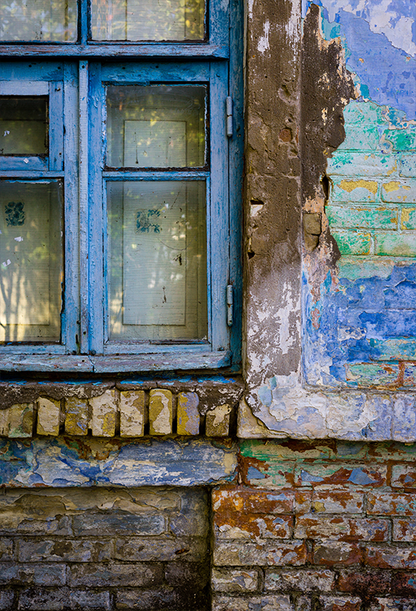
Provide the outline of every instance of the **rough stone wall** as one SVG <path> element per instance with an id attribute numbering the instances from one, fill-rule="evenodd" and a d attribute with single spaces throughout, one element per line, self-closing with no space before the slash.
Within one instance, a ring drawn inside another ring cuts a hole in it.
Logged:
<path id="1" fill-rule="evenodd" d="M 145 488 L 97 489 L 3 490 L 0 496 L 0 610 L 16 609 L 32 611 L 83 610 L 109 611 L 116 609 L 207 611 L 210 607 L 208 493 L 198 488 Z"/>

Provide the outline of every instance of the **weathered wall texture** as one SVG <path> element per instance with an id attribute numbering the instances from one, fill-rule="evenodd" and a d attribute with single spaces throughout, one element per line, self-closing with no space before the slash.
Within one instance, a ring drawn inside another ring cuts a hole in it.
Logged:
<path id="1" fill-rule="evenodd" d="M 205 490 L 154 488 L 106 489 L 77 490 L 73 488 L 30 491 L 9 490 L 0 495 L 0 609 L 39 610 L 83 610 L 110 611 L 114 609 L 175 609 L 209 611 L 209 551 L 208 496 Z"/>
<path id="2" fill-rule="evenodd" d="M 238 432 L 241 437 L 277 437 L 288 435 L 301 438 L 400 439 L 405 428 L 408 441 L 416 439 L 416 407 L 412 389 L 415 383 L 416 341 L 415 281 L 416 229 L 413 217 L 416 209 L 416 101 L 415 10 L 413 2 L 365 0 L 359 3 L 325 0 L 303 3 L 301 52 L 299 150 L 301 164 L 299 196 L 302 204 L 302 272 L 297 271 L 302 283 L 302 365 L 297 367 L 294 360 L 274 358 L 282 346 L 281 327 L 277 323 L 264 338 L 265 327 L 254 316 L 265 317 L 260 298 L 257 313 L 248 318 L 247 332 L 252 338 L 261 337 L 259 344 L 248 341 L 247 376 L 249 390 L 240 407 Z M 282 288 L 282 277 L 265 273 L 255 256 L 249 263 L 263 278 L 254 288 L 255 296 L 265 294 L 273 286 L 280 311 L 295 312 L 294 302 Z M 281 254 L 272 223 L 264 222 L 256 231 L 273 252 Z M 259 73 L 265 51 L 250 54 L 252 72 Z M 248 139 L 258 131 L 248 104 Z M 249 71 L 248 90 L 258 100 L 257 87 Z M 248 149 L 251 173 L 262 170 Z M 276 117 L 285 106 L 276 95 Z M 276 71 L 276 93 L 281 72 Z M 256 19 L 268 20 L 267 12 Z M 299 209 L 293 199 L 292 211 Z M 263 353 L 258 360 L 256 347 Z M 300 55 L 296 44 L 294 55 Z M 270 62 L 272 73 L 276 64 Z M 278 169 L 284 173 L 284 163 Z"/>

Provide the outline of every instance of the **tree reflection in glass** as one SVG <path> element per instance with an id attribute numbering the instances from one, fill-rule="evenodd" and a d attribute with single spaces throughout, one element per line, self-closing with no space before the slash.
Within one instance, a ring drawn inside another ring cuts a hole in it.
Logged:
<path id="1" fill-rule="evenodd" d="M 4 41 L 73 42 L 77 41 L 77 0 L 0 0 L 0 41 Z"/>

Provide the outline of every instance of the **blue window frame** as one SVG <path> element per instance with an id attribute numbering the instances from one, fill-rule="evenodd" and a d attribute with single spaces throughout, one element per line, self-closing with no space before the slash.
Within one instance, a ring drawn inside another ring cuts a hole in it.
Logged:
<path id="1" fill-rule="evenodd" d="M 0 271 L 0 371 L 132 372 L 225 368 L 240 369 L 241 269 L 240 260 L 243 126 L 242 107 L 242 4 L 236 0 L 206 2 L 195 18 L 195 29 L 175 25 L 177 18 L 187 24 L 198 2 L 177 3 L 177 16 L 161 31 L 156 22 L 164 16 L 153 12 L 152 4 L 125 0 L 127 17 L 109 27 L 105 4 L 79 0 L 77 21 L 75 1 L 64 2 L 48 22 L 29 28 L 26 33 L 0 17 L 0 132 Z M 139 16 L 154 16 L 156 27 L 141 26 Z M 62 34 L 61 13 L 68 29 Z M 154 36 L 155 41 L 133 39 Z"/>

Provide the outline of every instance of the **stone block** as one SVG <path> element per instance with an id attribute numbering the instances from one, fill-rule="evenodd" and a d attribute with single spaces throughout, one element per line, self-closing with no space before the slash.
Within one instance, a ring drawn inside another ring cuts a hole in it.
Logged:
<path id="1" fill-rule="evenodd" d="M 362 568 L 356 569 L 344 570 L 340 572 L 337 585 L 337 589 L 344 592 L 350 592 L 363 598 L 367 598 L 390 592 L 391 588 L 391 571 L 379 570 L 375 571 L 364 570 Z"/>
<path id="2" fill-rule="evenodd" d="M 221 541 L 217 542 L 214 550 L 214 565 L 219 566 L 250 566 L 254 565 L 263 566 L 296 566 L 305 564 L 307 559 L 307 549 L 304 543 L 296 541 L 258 540 L 255 542 L 243 540 L 241 541 Z"/>
<path id="3" fill-rule="evenodd" d="M 412 257 L 416 256 L 416 232 L 408 233 L 383 232 L 379 231 L 375 234 L 375 248 L 374 253 L 377 255 L 393 256 Z"/>
<path id="4" fill-rule="evenodd" d="M 416 488 L 416 468 L 411 465 L 397 464 L 392 466 L 391 477 L 391 487 L 410 488 Z"/>
<path id="5" fill-rule="evenodd" d="M 32 588 L 22 591 L 19 597 L 18 607 L 19 611 L 67 611 L 71 610 L 75 611 L 82 609 L 85 611 L 109 611 L 113 608 L 109 592 L 105 591 L 95 592 L 88 590 L 79 590 L 63 587 L 58 589 L 54 589 Z"/>
<path id="6" fill-rule="evenodd" d="M 110 541 L 105 541 L 86 539 L 73 540 L 69 539 L 43 539 L 29 538 L 19 540 L 19 546 L 18 557 L 20 562 L 82 562 L 100 562 L 112 560 L 112 545 Z"/>
<path id="7" fill-rule="evenodd" d="M 211 578 L 211 585 L 214 592 L 233 592 L 238 593 L 254 592 L 258 590 L 259 586 L 259 578 L 258 571 L 254 570 L 235 569 L 223 568 L 213 568 Z"/>
<path id="8" fill-rule="evenodd" d="M 107 389 L 103 395 L 91 398 L 89 402 L 91 407 L 91 430 L 93 436 L 106 437 L 111 437 L 115 435 L 115 424 L 117 408 L 116 397 L 116 391 L 113 389 Z"/>
<path id="9" fill-rule="evenodd" d="M 65 399 L 65 409 L 66 413 L 65 422 L 65 431 L 68 435 L 85 436 L 88 434 L 89 422 L 89 409 L 87 401 L 76 397 L 69 397 Z"/>
<path id="10" fill-rule="evenodd" d="M 359 564 L 363 561 L 363 550 L 357 543 L 348 543 L 333 541 L 326 541 L 322 543 L 315 543 L 313 554 L 313 562 L 318 565 L 331 566 L 329 567 L 340 565 L 344 566 L 348 565 Z"/>
<path id="11" fill-rule="evenodd" d="M 405 442 L 414 441 L 416 434 L 416 398 L 414 394 L 401 394 L 396 397 L 393 406 L 393 418 L 392 437 L 397 441 Z"/>
<path id="12" fill-rule="evenodd" d="M 133 609 L 139 611 L 160 610 L 177 609 L 178 596 L 177 592 L 171 588 L 162 587 L 158 589 L 146 590 L 118 589 L 116 593 L 116 609 L 125 609 L 129 611 Z"/>
<path id="13" fill-rule="evenodd" d="M 32 437 L 34 420 L 34 413 L 33 404 L 28 403 L 11 406 L 8 410 L 8 438 L 27 438 Z"/>
<path id="14" fill-rule="evenodd" d="M 264 586 L 266 591 L 298 591 L 307 592 L 316 590 L 323 591 L 331 591 L 334 585 L 335 575 L 332 571 L 328 570 L 304 569 L 283 570 L 277 571 L 268 568 L 265 573 L 265 584 Z"/>
<path id="15" fill-rule="evenodd" d="M 206 435 L 209 437 L 224 437 L 229 435 L 231 408 L 227 403 L 223 405 L 220 405 L 206 413 Z"/>
<path id="16" fill-rule="evenodd" d="M 86 586 L 90 588 L 95 587 L 107 587 L 110 585 L 113 587 L 147 587 L 156 585 L 163 583 L 163 570 L 162 565 L 154 564 L 140 564 L 129 562 L 131 563 L 112 563 L 100 564 L 96 563 L 76 564 L 70 564 L 68 571 L 68 583 L 71 587 Z"/>
<path id="17" fill-rule="evenodd" d="M 375 205 L 377 206 L 351 205 L 338 206 L 328 205 L 325 209 L 331 227 L 336 227 L 342 229 L 346 228 L 359 229 L 376 229 L 393 230 L 397 229 L 398 223 L 398 208 L 394 207 Z"/>
<path id="18" fill-rule="evenodd" d="M 38 435 L 55 436 L 59 435 L 60 421 L 60 402 L 56 400 L 41 397 L 37 401 L 37 431 Z"/>
<path id="19" fill-rule="evenodd" d="M 239 512 L 241 514 L 272 514 L 289 513 L 293 511 L 295 493 L 291 490 L 284 490 L 277 492 L 238 487 L 232 488 L 225 488 L 214 489 L 212 493 L 212 504 L 214 512 L 229 513 Z"/>
<path id="20" fill-rule="evenodd" d="M 339 250 L 342 255 L 368 255 L 371 253 L 372 243 L 371 234 L 357 231 L 347 231 L 337 230 L 333 229 L 331 233 L 337 243 Z"/>
<path id="21" fill-rule="evenodd" d="M 393 597 L 395 598 L 383 598 L 379 597 L 374 600 L 369 608 L 369 611 L 414 611 L 416 608 L 416 599 L 410 599 L 408 598 L 404 599 Z"/>
<path id="22" fill-rule="evenodd" d="M 390 492 L 386 493 L 373 493 L 369 492 L 367 499 L 367 513 L 375 515 L 403 515 L 411 516 L 416 514 L 416 494 L 412 493 L 394 493 Z"/>
<path id="23" fill-rule="evenodd" d="M 13 585 L 22 586 L 34 585 L 35 586 L 61 586 L 65 585 L 66 579 L 66 566 L 61 564 L 56 564 L 44 563 L 34 564 L 28 563 L 24 564 L 8 563 L 0 563 L 0 585 L 7 586 Z"/>
<path id="24" fill-rule="evenodd" d="M 363 503 L 364 501 L 363 494 L 358 492 L 353 492 L 349 490 L 332 490 L 328 491 L 324 490 L 314 490 L 311 501 L 311 510 L 315 513 L 327 513 L 331 514 L 346 513 L 363 513 Z"/>
<path id="25" fill-rule="evenodd" d="M 177 433 L 180 435 L 198 435 L 200 427 L 200 414 L 198 408 L 199 398 L 196 392 L 182 392 L 178 394 L 177 401 Z"/>
<path id="26" fill-rule="evenodd" d="M 6 438 L 8 434 L 9 424 L 9 410 L 7 409 L 0 409 L 0 436 L 5 436 Z"/>
<path id="27" fill-rule="evenodd" d="M 374 568 L 407 569 L 416 569 L 416 547 L 410 547 L 402 548 L 397 546 L 385 547 L 368 546 L 365 550 L 365 563 Z"/>
<path id="28" fill-rule="evenodd" d="M 117 539 L 115 545 L 115 559 L 123 561 L 127 560 L 131 561 L 148 562 L 171 562 L 180 559 L 187 562 L 200 562 L 206 560 L 207 552 L 207 543 L 205 539 L 197 538 L 186 538 L 166 536 L 164 537 L 133 537 Z"/>
<path id="29" fill-rule="evenodd" d="M 356 597 L 329 596 L 328 596 L 324 595 L 319 597 L 320 604 L 320 608 L 324 611 L 360 611 L 361 606 L 362 602 L 360 598 Z"/>
<path id="30" fill-rule="evenodd" d="M 73 527 L 75 536 L 101 536 L 128 535 L 132 536 L 143 535 L 159 535 L 165 533 L 165 517 L 160 513 L 152 512 L 141 514 L 134 514 L 123 511 L 114 511 L 106 513 L 100 513 L 90 512 L 73 516 Z"/>
<path id="31" fill-rule="evenodd" d="M 327 174 L 330 176 L 337 175 L 353 177 L 359 176 L 366 177 L 386 176 L 398 171 L 397 159 L 393 156 L 374 152 L 365 152 L 337 151 L 333 156 L 328 158 L 327 163 Z M 408 166 L 403 162 L 403 168 Z"/>
<path id="32" fill-rule="evenodd" d="M 378 190 L 378 183 L 376 180 L 372 180 L 353 177 L 355 178 L 335 178 L 333 181 L 333 187 L 331 191 L 331 203 L 342 202 L 363 202 L 372 203 L 376 202 Z"/>
<path id="33" fill-rule="evenodd" d="M 389 536 L 389 524 L 388 520 L 373 518 L 353 518 L 342 516 L 327 516 L 304 515 L 296 518 L 296 524 L 294 534 L 295 538 L 314 539 L 327 539 L 341 541 L 387 541 Z"/>
<path id="34" fill-rule="evenodd" d="M 294 607 L 291 602 L 289 596 L 269 595 L 260 595 L 241 598 L 217 594 L 213 598 L 212 611 L 252 611 L 256 610 L 267 611 L 294 611 Z"/>
<path id="35" fill-rule="evenodd" d="M 414 178 L 415 174 L 416 162 L 416 153 L 410 153 L 406 154 L 402 154 L 399 167 L 399 175 L 405 177 Z"/>
<path id="36" fill-rule="evenodd" d="M 416 180 L 409 178 L 403 178 L 399 179 L 395 179 L 382 183 L 381 196 L 383 201 L 387 202 L 410 203 L 416 203 Z"/>
<path id="37" fill-rule="evenodd" d="M 209 528 L 207 511 L 202 512 L 191 512 L 171 517 L 169 523 L 169 531 L 176 536 L 199 536 L 203 537 L 208 535 Z"/>
<path id="38" fill-rule="evenodd" d="M 378 465 L 370 466 L 363 464 L 356 463 L 352 465 L 345 463 L 334 462 L 329 464 L 307 464 L 301 465 L 295 469 L 295 485 L 301 486 L 322 487 L 332 487 L 335 483 L 339 489 L 341 486 L 352 487 L 379 487 L 386 484 L 387 468 L 385 465 Z"/>
<path id="39" fill-rule="evenodd" d="M 237 514 L 231 514 L 217 513 L 215 516 L 215 534 L 217 539 L 252 539 L 256 538 L 279 539 L 284 539 L 291 538 L 292 534 L 292 516 L 264 515 Z"/>
<path id="40" fill-rule="evenodd" d="M 0 593 L 0 611 L 11 611 L 11 610 L 14 606 L 14 599 L 15 595 L 13 591 L 9 590 L 1 590 Z"/>
<path id="41" fill-rule="evenodd" d="M 150 435 L 168 435 L 172 433 L 173 408 L 172 403 L 172 395 L 171 391 L 163 389 L 152 389 L 149 394 L 149 415 Z"/>
<path id="42" fill-rule="evenodd" d="M 144 435 L 145 415 L 145 391 L 120 391 L 120 402 L 119 406 L 120 412 L 120 437 L 140 437 Z"/>
<path id="43" fill-rule="evenodd" d="M 200 563 L 182 561 L 180 562 L 177 561 L 166 564 L 165 569 L 165 581 L 170 586 L 186 586 L 193 589 L 203 589 L 210 583 L 210 568 L 208 562 Z"/>
<path id="44" fill-rule="evenodd" d="M 416 519 L 393 519 L 393 534 L 392 539 L 393 541 L 410 542 L 416 542 Z"/>
<path id="45" fill-rule="evenodd" d="M 4 537 L 0 538 L 0 561 L 9 561 L 13 560 L 14 555 L 13 546 L 13 539 L 3 538 Z"/>
<path id="46" fill-rule="evenodd" d="M 401 230 L 416 230 L 416 207 L 412 206 L 401 206 Z"/>

